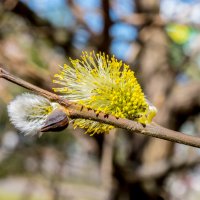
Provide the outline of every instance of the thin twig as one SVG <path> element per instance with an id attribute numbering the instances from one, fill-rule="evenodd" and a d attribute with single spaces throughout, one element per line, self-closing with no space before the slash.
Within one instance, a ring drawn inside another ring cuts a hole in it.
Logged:
<path id="1" fill-rule="evenodd" d="M 54 101 L 60 104 L 66 108 L 69 112 L 69 117 L 73 119 L 74 118 L 81 118 L 88 119 L 112 125 L 116 127 L 125 129 L 135 133 L 141 134 L 158 138 L 166 140 L 173 142 L 179 143 L 195 147 L 200 147 L 200 138 L 188 135 L 165 128 L 158 125 L 154 123 L 149 124 L 145 126 L 137 122 L 130 120 L 121 118 L 117 118 L 114 116 L 103 113 L 102 112 L 98 114 L 94 110 L 90 109 L 88 109 L 78 104 L 69 101 L 55 94 L 35 86 L 23 80 L 12 75 L 6 71 L 4 69 L 0 68 L 0 78 L 3 78 L 18 85 L 30 90 L 52 101 Z"/>
<path id="2" fill-rule="evenodd" d="M 23 80 L 19 78 L 14 76 L 5 70 L 1 68 L 0 69 L 0 78 L 3 78 L 7 80 L 20 86 L 25 88 L 38 94 L 50 100 L 51 101 L 55 101 L 66 106 L 71 103 L 68 100 L 64 99 L 57 95 L 46 90 L 40 88 Z"/>

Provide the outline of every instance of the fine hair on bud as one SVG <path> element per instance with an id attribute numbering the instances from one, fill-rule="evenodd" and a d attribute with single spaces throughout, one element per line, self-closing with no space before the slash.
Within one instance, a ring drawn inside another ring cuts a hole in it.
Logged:
<path id="1" fill-rule="evenodd" d="M 10 118 L 11 123 L 18 129 L 23 133 L 26 135 L 33 135 L 40 134 L 40 132 L 41 128 L 45 126 L 45 122 L 49 114 L 60 105 L 56 103 L 51 103 L 48 99 L 44 98 L 44 97 L 33 94 L 28 93 L 24 93 L 24 94 L 17 96 L 13 101 L 12 100 L 8 106 L 8 114 Z"/>

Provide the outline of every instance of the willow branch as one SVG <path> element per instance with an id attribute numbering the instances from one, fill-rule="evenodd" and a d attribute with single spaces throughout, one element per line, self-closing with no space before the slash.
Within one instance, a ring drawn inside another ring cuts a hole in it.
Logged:
<path id="1" fill-rule="evenodd" d="M 81 105 L 71 102 L 55 94 L 40 88 L 29 83 L 19 78 L 12 75 L 5 70 L 0 67 L 0 77 L 25 88 L 52 101 L 56 102 L 68 109 L 69 113 L 69 117 L 73 119 L 77 118 L 81 118 L 88 119 L 108 124 L 112 125 L 119 128 L 122 128 L 134 133 L 141 134 L 158 138 L 166 140 L 173 142 L 179 143 L 195 147 L 200 147 L 200 138 L 188 135 L 175 131 L 165 128 L 154 123 L 149 124 L 145 126 L 137 122 L 130 120 L 116 117 L 112 115 L 106 114 L 102 112 L 97 114 L 94 110 L 86 108 Z"/>

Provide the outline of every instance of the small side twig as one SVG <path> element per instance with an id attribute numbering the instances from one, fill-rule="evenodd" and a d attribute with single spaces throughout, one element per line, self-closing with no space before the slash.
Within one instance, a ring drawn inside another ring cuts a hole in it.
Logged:
<path id="1" fill-rule="evenodd" d="M 117 118 L 114 116 L 103 113 L 96 114 L 94 110 L 85 108 L 78 104 L 69 101 L 55 94 L 40 88 L 29 83 L 19 78 L 12 75 L 5 70 L 0 67 L 0 78 L 3 78 L 7 80 L 34 92 L 39 95 L 43 96 L 51 101 L 55 101 L 65 107 L 69 112 L 69 117 L 73 119 L 74 118 L 81 118 L 88 119 L 108 124 L 112 125 L 116 127 L 125 129 L 135 133 L 141 134 L 158 138 L 166 140 L 191 146 L 200 148 L 200 138 L 188 135 L 175 131 L 165 128 L 154 123 L 149 124 L 145 126 L 135 121 L 130 120 L 121 118 Z"/>

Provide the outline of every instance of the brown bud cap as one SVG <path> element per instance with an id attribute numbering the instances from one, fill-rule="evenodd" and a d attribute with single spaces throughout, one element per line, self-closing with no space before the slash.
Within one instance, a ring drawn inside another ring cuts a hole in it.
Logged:
<path id="1" fill-rule="evenodd" d="M 61 109 L 58 108 L 56 109 L 50 114 L 48 116 L 45 122 L 45 124 L 41 129 L 40 131 L 43 132 L 48 132 L 52 131 L 54 132 L 61 131 L 68 127 L 69 123 L 69 120 L 67 114 Z"/>

